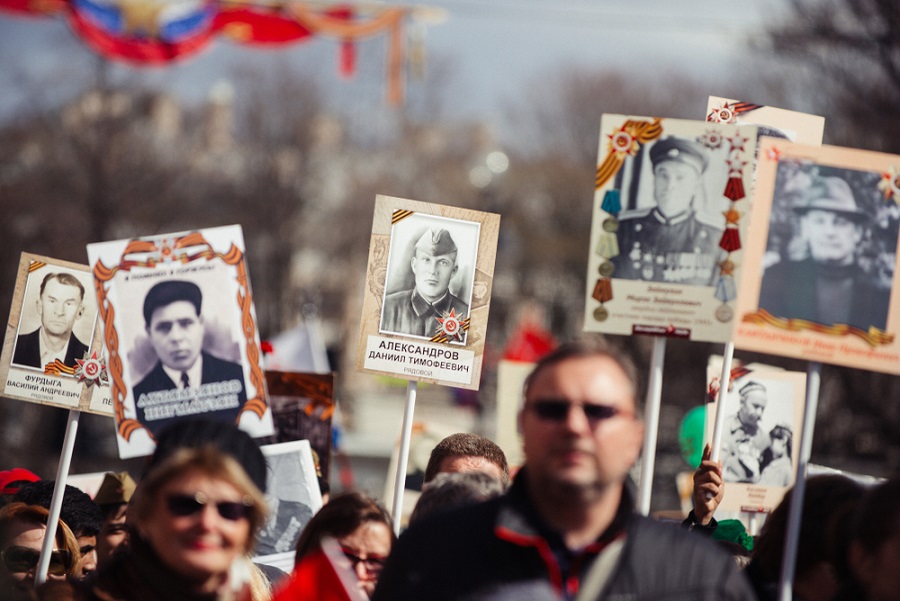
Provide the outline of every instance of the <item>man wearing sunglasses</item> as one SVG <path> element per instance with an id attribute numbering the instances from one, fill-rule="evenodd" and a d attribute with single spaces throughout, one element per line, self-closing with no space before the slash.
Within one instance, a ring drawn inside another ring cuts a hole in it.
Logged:
<path id="1" fill-rule="evenodd" d="M 589 342 L 562 346 L 539 362 L 526 381 L 520 423 L 526 460 L 508 492 L 499 498 L 416 524 L 401 537 L 386 566 L 372 601 L 513 599 L 590 599 L 605 598 L 753 600 L 753 593 L 731 559 L 700 537 L 635 514 L 633 496 L 625 482 L 643 444 L 644 427 L 636 410 L 637 380 L 633 366 L 619 354 Z"/>

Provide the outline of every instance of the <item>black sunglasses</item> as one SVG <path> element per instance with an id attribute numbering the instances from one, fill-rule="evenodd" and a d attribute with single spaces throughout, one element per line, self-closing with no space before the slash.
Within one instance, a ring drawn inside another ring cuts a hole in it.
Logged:
<path id="1" fill-rule="evenodd" d="M 200 512 L 206 504 L 214 506 L 221 517 L 227 520 L 236 521 L 247 517 L 253 505 L 252 499 L 246 497 L 241 501 L 225 501 L 213 502 L 204 494 L 199 492 L 193 495 L 179 494 L 171 494 L 166 497 L 166 505 L 170 513 L 175 516 L 182 517 L 193 515 Z"/>
<path id="2" fill-rule="evenodd" d="M 0 553 L 3 562 L 8 570 L 13 573 L 25 573 L 37 566 L 40 556 L 40 551 L 28 547 L 20 546 L 11 546 Z M 51 551 L 51 556 L 48 573 L 55 576 L 65 575 L 72 566 L 72 558 L 68 551 L 62 550 Z"/>
<path id="3" fill-rule="evenodd" d="M 367 571 L 374 574 L 379 572 L 384 568 L 385 558 L 377 557 L 368 557 L 364 559 L 356 555 L 355 551 L 346 547 L 342 546 L 341 549 L 343 553 L 350 561 L 354 571 L 359 563 L 363 563 L 366 567 Z"/>
<path id="4" fill-rule="evenodd" d="M 536 400 L 527 405 L 541 420 L 558 422 L 567 419 L 571 407 L 576 406 L 580 407 L 589 421 L 596 422 L 609 419 L 618 415 L 634 415 L 629 411 L 623 410 L 612 406 L 586 403 L 581 405 L 561 400 Z"/>

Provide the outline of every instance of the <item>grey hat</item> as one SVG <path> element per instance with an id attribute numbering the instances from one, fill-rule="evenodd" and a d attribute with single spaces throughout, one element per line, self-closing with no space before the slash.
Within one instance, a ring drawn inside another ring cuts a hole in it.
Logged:
<path id="1" fill-rule="evenodd" d="M 859 208 L 849 184 L 843 179 L 839 177 L 817 177 L 808 188 L 804 196 L 802 204 L 794 207 L 795 212 L 803 214 L 810 210 L 822 210 L 837 213 L 856 220 L 864 220 L 868 218 L 867 213 Z"/>
<path id="2" fill-rule="evenodd" d="M 705 149 L 699 144 L 689 139 L 677 137 L 668 137 L 657 142 L 649 151 L 650 158 L 654 166 L 667 161 L 675 161 L 685 163 L 697 169 L 698 173 L 703 173 L 707 167 L 708 161 Z"/>
<path id="3" fill-rule="evenodd" d="M 458 249 L 448 231 L 442 228 L 438 229 L 428 229 L 416 243 L 415 248 L 433 256 L 447 255 L 458 251 Z"/>

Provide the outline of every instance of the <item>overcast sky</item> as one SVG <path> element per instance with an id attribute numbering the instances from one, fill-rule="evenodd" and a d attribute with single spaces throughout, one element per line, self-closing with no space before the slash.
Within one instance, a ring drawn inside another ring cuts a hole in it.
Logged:
<path id="1" fill-rule="evenodd" d="M 445 10 L 445 21 L 427 26 L 425 40 L 429 58 L 449 65 L 453 84 L 448 87 L 448 103 L 456 115 L 488 119 L 537 76 L 568 66 L 583 66 L 632 72 L 639 79 L 677 70 L 711 81 L 724 77 L 746 49 L 747 40 L 759 35 L 765 18 L 778 5 L 769 0 L 630 0 L 437 0 L 428 4 Z M 202 99 L 216 81 L 225 77 L 236 62 L 261 70 L 288 64 L 313 73 L 334 93 L 380 102 L 385 41 L 382 36 L 359 46 L 359 74 L 354 82 L 337 81 L 337 45 L 331 41 L 316 41 L 281 50 L 257 50 L 217 40 L 202 55 L 166 69 L 116 67 L 115 75 L 169 90 L 192 102 Z M 23 19 L 0 14 L 0 116 L 8 115 L 12 107 L 32 102 L 35 86 L 51 95 L 57 87 L 64 96 L 62 81 L 91 76 L 92 53 L 70 33 L 62 17 Z"/>

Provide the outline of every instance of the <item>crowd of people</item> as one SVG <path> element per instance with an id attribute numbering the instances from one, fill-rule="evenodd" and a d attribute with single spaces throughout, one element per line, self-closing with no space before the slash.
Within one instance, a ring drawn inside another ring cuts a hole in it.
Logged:
<path id="1" fill-rule="evenodd" d="M 458 433 L 438 443 L 428 464 L 425 487 L 404 533 L 396 539 L 392 517 L 376 500 L 358 491 L 334 495 L 306 524 L 296 545 L 295 566 L 291 574 L 254 561 L 254 541 L 266 518 L 267 466 L 259 446 L 248 434 L 223 421 L 193 418 L 168 425 L 158 436 L 156 449 L 137 482 L 126 473 L 108 473 L 93 499 L 71 486 L 64 491 L 59 523 L 48 529 L 53 484 L 20 467 L 0 472 L 0 601 L 70 600 L 75 601 L 255 601 L 554 600 L 631 599 L 766 600 L 778 598 L 791 494 L 771 513 L 755 540 L 744 533 L 740 548 L 753 547 L 746 562 L 722 539 L 728 527 L 713 516 L 728 487 L 722 463 L 711 460 L 708 447 L 694 475 L 693 509 L 680 526 L 637 514 L 629 471 L 642 451 L 644 428 L 636 396 L 639 384 L 635 367 L 618 352 L 590 342 L 563 345 L 540 360 L 526 381 L 519 420 L 525 461 L 513 478 L 502 450 L 485 437 Z M 837 474 L 809 478 L 806 483 L 793 589 L 793 598 L 807 601 L 900 600 L 900 479 L 890 479 L 869 487 Z M 36 579 L 47 529 L 56 530 L 46 578 Z"/>

